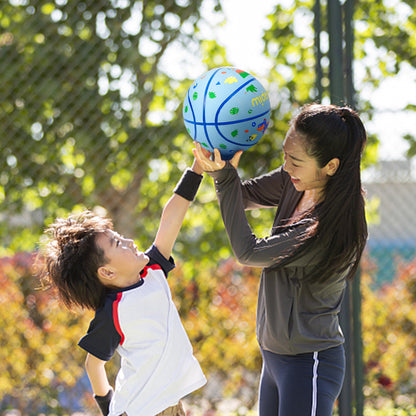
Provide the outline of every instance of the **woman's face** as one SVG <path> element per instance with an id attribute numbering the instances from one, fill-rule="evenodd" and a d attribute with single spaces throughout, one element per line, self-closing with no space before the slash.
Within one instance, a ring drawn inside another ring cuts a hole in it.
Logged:
<path id="1" fill-rule="evenodd" d="M 293 184 L 298 192 L 305 191 L 314 190 L 319 192 L 323 191 L 328 179 L 328 165 L 323 168 L 319 167 L 315 158 L 309 156 L 306 151 L 304 137 L 296 132 L 295 128 L 292 126 L 289 130 L 283 143 L 284 159 L 285 162 L 283 168 L 290 176 Z"/>

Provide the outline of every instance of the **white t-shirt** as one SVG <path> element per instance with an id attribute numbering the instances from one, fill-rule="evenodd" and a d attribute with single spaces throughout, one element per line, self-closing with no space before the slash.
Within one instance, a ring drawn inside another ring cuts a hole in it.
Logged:
<path id="1" fill-rule="evenodd" d="M 181 321 L 177 310 L 172 300 L 170 289 L 166 279 L 167 273 L 175 267 L 172 257 L 168 262 L 153 245 L 146 253 L 151 260 L 141 273 L 142 280 L 133 286 L 109 293 L 104 306 L 97 311 L 86 335 L 80 340 L 79 345 L 93 355 L 103 360 L 109 360 L 116 350 L 121 357 L 121 367 L 117 376 L 114 395 L 110 405 L 110 416 L 118 416 L 125 412 L 130 416 L 153 416 L 178 402 L 181 398 L 203 386 L 207 381 L 193 353 L 192 347 Z"/>

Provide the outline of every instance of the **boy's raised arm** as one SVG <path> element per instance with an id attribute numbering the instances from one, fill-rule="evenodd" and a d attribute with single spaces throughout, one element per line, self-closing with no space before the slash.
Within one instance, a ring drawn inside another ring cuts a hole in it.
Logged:
<path id="1" fill-rule="evenodd" d="M 194 160 L 192 167 L 187 169 L 182 176 L 175 188 L 174 193 L 165 206 L 163 210 L 159 227 L 154 243 L 160 252 L 165 258 L 169 259 L 175 242 L 190 204 L 194 198 L 202 178 L 203 171 L 198 162 Z"/>

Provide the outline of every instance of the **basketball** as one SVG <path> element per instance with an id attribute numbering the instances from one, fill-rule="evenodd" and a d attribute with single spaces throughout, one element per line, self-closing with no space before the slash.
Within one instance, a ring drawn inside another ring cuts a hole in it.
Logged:
<path id="1" fill-rule="evenodd" d="M 185 126 L 192 139 L 200 143 L 206 149 L 212 152 L 215 147 L 220 151 L 223 160 L 230 160 L 238 150 L 247 150 L 260 140 L 268 126 L 270 119 L 270 104 L 267 92 L 258 80 L 252 75 L 242 70 L 232 67 L 221 67 L 212 69 L 195 80 L 188 90 L 183 105 L 183 115 Z"/>

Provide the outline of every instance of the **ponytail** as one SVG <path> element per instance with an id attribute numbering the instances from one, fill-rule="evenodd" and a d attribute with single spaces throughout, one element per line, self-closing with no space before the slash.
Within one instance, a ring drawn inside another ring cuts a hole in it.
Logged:
<path id="1" fill-rule="evenodd" d="M 318 239 L 323 248 L 322 257 L 312 278 L 321 280 L 325 280 L 335 273 L 345 272 L 348 278 L 354 278 L 367 238 L 364 201 L 360 172 L 361 157 L 366 141 L 366 134 L 365 129 L 357 113 L 348 107 L 341 107 L 313 104 L 304 108 L 293 122 L 295 129 L 305 137 L 308 155 L 314 157 L 320 167 L 324 167 L 331 159 L 338 158 L 340 162 L 337 170 L 334 175 L 329 177 L 324 190 L 324 200 L 314 208 L 317 224 L 312 229 L 308 239 L 302 244 L 297 252 L 299 254 L 311 244 Z"/>

